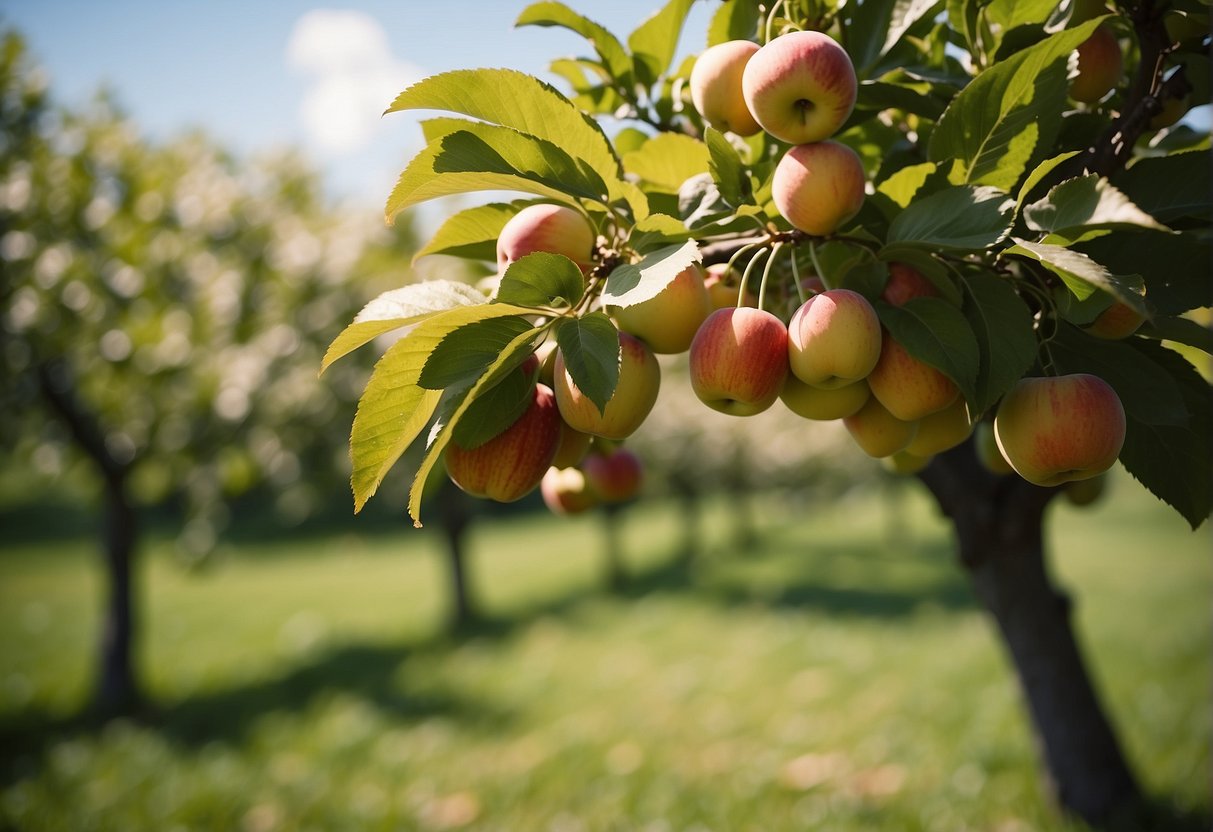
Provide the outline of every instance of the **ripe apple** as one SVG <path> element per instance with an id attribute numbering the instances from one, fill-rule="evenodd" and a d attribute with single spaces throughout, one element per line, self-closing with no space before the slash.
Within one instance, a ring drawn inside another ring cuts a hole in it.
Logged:
<path id="1" fill-rule="evenodd" d="M 855 413 L 843 419 L 844 424 L 851 436 L 865 453 L 872 457 L 880 458 L 889 456 L 906 449 L 919 428 L 917 422 L 900 420 L 894 416 L 874 397 L 870 397 L 863 407 Z"/>
<path id="2" fill-rule="evenodd" d="M 1051 486 L 1092 477 L 1104 472 L 1116 461 L 1125 439 L 1126 417 L 1119 397 L 1109 384 L 1097 376 L 1080 373 L 1053 377 L 1021 379 L 1003 398 L 994 421 L 995 436 L 1002 454 L 1021 477 L 1037 485 Z"/>
<path id="3" fill-rule="evenodd" d="M 741 275 L 734 270 L 729 270 L 727 264 L 715 264 L 707 266 L 704 284 L 709 296 L 711 306 L 713 310 L 738 306 L 758 307 L 758 297 L 747 288 L 743 293 L 739 292 Z M 737 303 L 740 293 L 742 302 Z"/>
<path id="4" fill-rule="evenodd" d="M 560 416 L 553 392 L 546 385 L 536 384 L 531 403 L 521 417 L 502 433 L 476 448 L 466 449 L 452 439 L 445 451 L 446 468 L 450 479 L 460 488 L 473 496 L 489 498 L 501 502 L 510 502 L 520 499 L 539 485 L 555 454 L 560 440 Z"/>
<path id="5" fill-rule="evenodd" d="M 1083 329 L 1088 333 L 1099 338 L 1113 340 L 1126 338 L 1136 332 L 1146 318 L 1127 304 L 1117 301 L 1097 316 L 1093 322 Z"/>
<path id="6" fill-rule="evenodd" d="M 937 297 L 940 293 L 933 283 L 916 269 L 906 264 L 893 262 L 889 264 L 889 276 L 881 295 L 882 299 L 895 306 L 901 306 L 909 300 L 918 297 Z"/>
<path id="7" fill-rule="evenodd" d="M 1077 507 L 1086 507 L 1098 501 L 1106 492 L 1107 474 L 1101 474 L 1096 476 L 1067 483 L 1064 488 L 1064 495 L 1068 502 Z"/>
<path id="8" fill-rule="evenodd" d="M 981 421 L 976 426 L 974 432 L 974 449 L 979 462 L 987 470 L 994 474 L 1002 476 L 1014 473 L 1014 469 L 1010 465 L 1000 451 L 995 437 L 993 423 L 989 421 Z"/>
<path id="9" fill-rule="evenodd" d="M 545 504 L 554 514 L 565 515 L 579 514 L 592 508 L 599 503 L 591 490 L 583 472 L 576 468 L 560 468 L 552 467 L 547 470 L 540 484 L 540 490 Z"/>
<path id="10" fill-rule="evenodd" d="M 957 446 L 969 438 L 973 431 L 973 427 L 965 400 L 959 396 L 953 403 L 945 408 L 920 419 L 917 433 L 914 439 L 906 448 L 906 452 L 922 457 L 929 457 Z"/>
<path id="11" fill-rule="evenodd" d="M 622 331 L 619 335 L 621 354 L 618 383 L 603 412 L 599 411 L 596 404 L 579 390 L 567 371 L 562 352 L 557 352 L 555 371 L 555 393 L 561 416 L 575 430 L 610 439 L 623 439 L 635 431 L 648 415 L 655 403 L 660 385 L 660 367 L 652 352 L 642 341 Z"/>
<path id="12" fill-rule="evenodd" d="M 582 466 L 589 487 L 598 500 L 608 503 L 621 502 L 632 498 L 639 492 L 643 479 L 643 466 L 638 457 L 626 448 L 618 447 L 607 453 L 593 453 L 586 457 Z"/>
<path id="13" fill-rule="evenodd" d="M 756 52 L 746 64 L 742 79 L 742 88 L 746 106 L 765 131 L 783 141 L 795 145 L 818 142 L 834 134 L 846 121 L 854 108 L 858 86 L 853 63 L 843 48 L 828 35 L 815 31 L 801 31 L 782 35 L 772 40 Z"/>
<path id="14" fill-rule="evenodd" d="M 1078 102 L 1091 103 L 1099 101 L 1121 80 L 1123 63 L 1120 45 L 1112 28 L 1105 23 L 1097 27 L 1090 37 L 1077 47 L 1077 75 L 1070 81 L 1069 96 Z"/>
<path id="15" fill-rule="evenodd" d="M 778 163 L 772 179 L 772 198 L 781 215 L 794 227 L 809 234 L 822 236 L 831 234 L 861 209 L 865 196 L 865 173 L 859 156 L 849 147 L 833 140 L 801 145 L 790 148 Z"/>
<path id="16" fill-rule="evenodd" d="M 593 438 L 590 434 L 575 430 L 566 423 L 562 417 L 560 439 L 556 453 L 551 463 L 552 468 L 567 468 L 578 465 L 588 452 Z"/>
<path id="17" fill-rule="evenodd" d="M 780 319 L 767 312 L 747 307 L 733 307 L 714 311 L 704 322 L 695 336 L 690 349 L 689 366 L 692 387 L 699 399 L 712 408 L 731 415 L 743 416 L 756 414 L 769 408 L 778 397 L 788 372 L 787 329 Z"/>
<path id="18" fill-rule="evenodd" d="M 692 264 L 678 274 L 664 289 L 651 299 L 629 307 L 613 308 L 610 311 L 619 329 L 643 340 L 656 354 L 671 354 L 686 352 L 697 330 L 712 310 L 711 300 L 705 285 L 701 268 L 698 264 Z"/>
<path id="19" fill-rule="evenodd" d="M 793 373 L 789 373 L 779 397 L 791 411 L 805 418 L 813 420 L 832 420 L 846 417 L 858 411 L 867 401 L 870 396 L 870 391 L 865 381 L 859 381 L 845 386 L 832 389 L 824 389 L 804 383 Z"/>
<path id="20" fill-rule="evenodd" d="M 844 387 L 865 379 L 875 366 L 881 352 L 881 324 L 871 304 L 859 293 L 845 289 L 833 289 L 812 296 L 794 313 L 788 326 L 788 353 L 791 372 L 804 383 L 825 389 Z"/>
<path id="21" fill-rule="evenodd" d="M 499 234 L 496 247 L 498 274 L 503 273 L 508 265 L 528 254 L 542 252 L 566 255 L 585 271 L 590 268 L 596 239 L 593 229 L 583 215 L 568 207 L 552 204 L 536 204 L 523 209 L 506 223 Z"/>
<path id="22" fill-rule="evenodd" d="M 882 458 L 882 464 L 891 472 L 902 475 L 912 475 L 924 469 L 933 459 L 933 455 L 923 456 L 917 456 L 907 449 Z"/>
<path id="23" fill-rule="evenodd" d="M 916 421 L 953 403 L 960 393 L 954 382 L 937 369 L 915 358 L 885 330 L 883 334 L 880 358 L 867 379 L 873 395 L 895 416 L 904 421 Z"/>
<path id="24" fill-rule="evenodd" d="M 732 132 L 742 136 L 752 136 L 762 129 L 746 105 L 742 90 L 742 78 L 746 65 L 759 48 L 756 43 L 746 40 L 733 40 L 709 47 L 696 59 L 690 75 L 689 86 L 693 106 L 706 122 L 718 130 Z"/>

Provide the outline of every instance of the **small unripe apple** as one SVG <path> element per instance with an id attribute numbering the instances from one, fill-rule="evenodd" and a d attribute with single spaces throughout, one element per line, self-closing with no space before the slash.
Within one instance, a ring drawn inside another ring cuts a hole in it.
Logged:
<path id="1" fill-rule="evenodd" d="M 570 515 L 582 513 L 597 505 L 598 501 L 590 488 L 583 472 L 576 468 L 562 468 L 551 467 L 545 474 L 539 487 L 545 504 L 553 513 L 561 515 Z"/>
<path id="2" fill-rule="evenodd" d="M 690 347 L 689 366 L 692 387 L 699 399 L 712 408 L 731 415 L 743 416 L 756 414 L 769 408 L 778 397 L 788 372 L 787 330 L 783 322 L 768 312 L 747 307 L 716 310 L 703 322 Z"/>
<path id="3" fill-rule="evenodd" d="M 859 156 L 847 146 L 834 141 L 824 141 L 819 143 L 798 145 L 788 150 L 777 165 L 772 181 L 772 198 L 781 215 L 794 227 L 809 234 L 822 236 L 831 234 L 859 212 L 865 197 L 865 173 Z"/>
<path id="4" fill-rule="evenodd" d="M 758 307 L 758 297 L 747 288 L 744 292 L 739 291 L 741 275 L 735 271 L 730 272 L 727 264 L 714 264 L 707 267 L 704 282 L 713 310 L 739 306 Z"/>
<path id="5" fill-rule="evenodd" d="M 776 37 L 756 52 L 745 66 L 742 82 L 745 103 L 762 128 L 780 140 L 795 145 L 821 141 L 833 135 L 846 121 L 854 108 L 858 87 L 853 63 L 841 46 L 827 35 L 816 31 L 799 31 Z"/>
<path id="6" fill-rule="evenodd" d="M 1123 67 L 1121 48 L 1113 30 L 1105 23 L 1096 28 L 1089 38 L 1077 47 L 1078 59 L 1076 76 L 1070 81 L 1069 96 L 1078 102 L 1091 103 L 1099 101 L 1121 80 Z"/>
<path id="7" fill-rule="evenodd" d="M 562 352 L 557 352 L 555 372 L 555 393 L 561 415 L 570 427 L 581 432 L 610 439 L 624 439 L 636 430 L 648 415 L 656 401 L 660 385 L 660 367 L 651 350 L 642 341 L 622 331 L 619 335 L 621 356 L 617 386 L 603 413 L 599 411 L 596 404 L 579 390 L 566 369 Z"/>
<path id="8" fill-rule="evenodd" d="M 893 262 L 889 264 L 889 276 L 881 295 L 882 299 L 895 306 L 901 306 L 911 299 L 919 297 L 937 297 L 940 293 L 933 283 L 916 269 L 906 264 Z"/>
<path id="9" fill-rule="evenodd" d="M 1064 488 L 1064 495 L 1068 502 L 1077 507 L 1085 507 L 1097 502 L 1106 493 L 1107 475 L 1102 474 L 1096 476 L 1067 483 Z"/>
<path id="10" fill-rule="evenodd" d="M 844 424 L 851 436 L 865 453 L 872 457 L 883 458 L 905 450 L 916 434 L 918 427 L 917 422 L 900 420 L 894 416 L 874 397 L 870 397 L 863 407 L 854 414 L 843 419 Z"/>
<path id="11" fill-rule="evenodd" d="M 1084 328 L 1087 333 L 1102 339 L 1115 340 L 1126 338 L 1136 332 L 1146 318 L 1131 307 L 1119 301 L 1115 302 L 1098 315 L 1093 322 Z"/>
<path id="12" fill-rule="evenodd" d="M 700 326 L 712 310 L 711 302 L 699 264 L 692 264 L 682 271 L 657 295 L 644 302 L 632 306 L 610 309 L 612 316 L 620 329 L 643 340 L 655 354 L 674 354 L 686 351 Z"/>
<path id="13" fill-rule="evenodd" d="M 473 496 L 489 498 L 501 502 L 515 502 L 538 486 L 556 452 L 560 439 L 560 416 L 552 390 L 544 385 L 536 384 L 531 402 L 520 418 L 498 436 L 475 448 L 466 449 L 452 439 L 445 451 L 446 468 L 450 479 L 460 488 Z"/>
<path id="14" fill-rule="evenodd" d="M 876 366 L 868 377 L 868 383 L 874 396 L 896 417 L 905 421 L 916 421 L 953 403 L 959 395 L 959 389 L 948 377 L 937 369 L 911 356 L 905 348 L 885 331 L 882 340 L 881 354 Z"/>
<path id="15" fill-rule="evenodd" d="M 524 208 L 507 222 L 499 234 L 496 247 L 498 272 L 503 273 L 509 264 L 531 253 L 543 252 L 566 255 L 585 271 L 590 268 L 596 239 L 593 230 L 583 215 L 568 207 L 552 204 L 538 204 Z"/>
<path id="16" fill-rule="evenodd" d="M 708 124 L 718 130 L 732 132 L 742 136 L 752 136 L 762 129 L 747 107 L 742 90 L 742 76 L 748 61 L 760 49 L 756 43 L 746 40 L 734 40 L 709 47 L 696 59 L 689 80 L 689 88 L 693 106 Z"/>
<path id="17" fill-rule="evenodd" d="M 556 453 L 550 465 L 556 468 L 567 468 L 578 465 L 588 452 L 593 438 L 590 434 L 575 430 L 561 418 L 561 435 Z"/>
<path id="18" fill-rule="evenodd" d="M 975 453 L 981 465 L 991 473 L 1002 476 L 1011 474 L 1015 471 L 999 450 L 994 431 L 993 423 L 989 421 L 980 421 L 975 428 L 973 440 Z"/>
<path id="19" fill-rule="evenodd" d="M 844 387 L 865 379 L 875 366 L 881 351 L 881 324 L 871 304 L 859 293 L 845 289 L 833 289 L 812 296 L 794 313 L 788 326 L 788 346 L 790 371 L 804 383 L 827 389 Z"/>
<path id="20" fill-rule="evenodd" d="M 918 456 L 907 450 L 903 450 L 881 459 L 882 464 L 891 472 L 902 475 L 910 475 L 915 474 L 924 469 L 933 460 L 933 456 Z"/>
<path id="21" fill-rule="evenodd" d="M 923 417 L 919 421 L 918 431 L 914 439 L 907 447 L 906 452 L 922 457 L 929 457 L 957 446 L 969 438 L 973 430 L 966 402 L 963 398 L 958 397 L 952 404 L 936 412 Z"/>
<path id="22" fill-rule="evenodd" d="M 632 498 L 638 493 L 643 481 L 643 465 L 635 454 L 625 448 L 619 447 L 606 454 L 595 453 L 588 455 L 581 466 L 590 489 L 600 501 L 608 503 L 621 502 Z"/>
<path id="23" fill-rule="evenodd" d="M 1109 469 L 1119 456 L 1125 438 L 1126 418 L 1122 404 L 1114 389 L 1098 376 L 1080 373 L 1053 377 L 1021 379 L 1003 398 L 996 415 L 994 425 L 995 435 L 1002 454 L 1020 476 L 1036 485 L 1051 486 L 1095 476 Z"/>
<path id="24" fill-rule="evenodd" d="M 806 384 L 790 372 L 785 381 L 780 397 L 789 410 L 807 419 L 824 421 L 844 418 L 857 412 L 867 401 L 870 396 L 870 391 L 866 383 L 862 381 L 834 389 L 824 389 Z"/>

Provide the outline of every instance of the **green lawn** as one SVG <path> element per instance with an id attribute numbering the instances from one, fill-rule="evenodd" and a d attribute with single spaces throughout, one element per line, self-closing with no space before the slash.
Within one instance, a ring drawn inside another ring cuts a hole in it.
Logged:
<path id="1" fill-rule="evenodd" d="M 670 565 L 680 537 L 676 514 L 660 504 L 629 512 L 624 533 L 634 584 L 623 594 L 605 593 L 599 518 L 498 520 L 480 525 L 472 535 L 475 592 L 491 622 L 460 638 L 444 638 L 445 575 L 437 534 L 412 531 L 380 537 L 347 534 L 241 546 L 200 575 L 181 571 L 166 540 L 152 543 L 142 570 L 142 667 L 159 712 L 149 720 L 88 727 L 70 719 L 86 697 L 100 588 L 91 543 L 0 546 L 0 827 L 34 830 L 482 829 L 487 830 L 989 830 L 1000 832 L 1067 829 L 1040 794 L 1036 763 L 1017 692 L 994 637 L 951 559 L 946 528 L 917 490 L 908 487 L 893 504 L 869 495 L 818 505 L 766 505 L 759 512 L 762 544 L 748 553 L 732 547 L 728 504 L 707 505 L 709 548 L 689 570 Z M 1178 828 L 1208 829 L 1211 648 L 1209 543 L 1126 479 L 1095 511 L 1052 507 L 1056 573 L 1075 592 L 1080 636 L 1135 769 Z"/>

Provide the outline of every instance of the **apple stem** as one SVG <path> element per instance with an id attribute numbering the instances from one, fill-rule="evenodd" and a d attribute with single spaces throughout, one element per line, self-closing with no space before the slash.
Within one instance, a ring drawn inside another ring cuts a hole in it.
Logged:
<path id="1" fill-rule="evenodd" d="M 809 250 L 810 258 L 812 262 L 817 276 L 827 288 L 833 288 L 824 273 L 816 251 L 816 245 L 813 239 L 809 239 Z"/>
<path id="2" fill-rule="evenodd" d="M 784 244 L 781 242 L 776 242 L 770 251 L 770 255 L 765 265 L 760 285 L 758 297 L 758 308 L 762 310 L 765 306 L 766 292 L 769 278 L 778 253 Z"/>
<path id="3" fill-rule="evenodd" d="M 801 280 L 797 258 L 797 253 L 794 247 L 791 250 L 791 266 L 794 280 L 800 304 L 802 305 L 808 300 L 806 292 Z"/>
<path id="4" fill-rule="evenodd" d="M 741 280 L 742 291 L 744 291 L 744 287 L 748 285 L 750 276 L 759 261 L 766 255 L 770 253 L 770 250 L 763 248 L 754 255 L 749 262 L 746 267 Z M 760 286 L 759 304 L 757 308 L 762 309 L 762 294 L 761 296 L 762 287 Z"/>

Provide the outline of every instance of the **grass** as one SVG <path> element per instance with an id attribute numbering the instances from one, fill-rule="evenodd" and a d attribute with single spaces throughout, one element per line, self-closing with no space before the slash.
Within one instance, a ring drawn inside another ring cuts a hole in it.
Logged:
<path id="1" fill-rule="evenodd" d="M 676 513 L 659 503 L 627 513 L 623 535 L 634 580 L 623 593 L 605 593 L 599 519 L 494 519 L 472 532 L 474 592 L 489 620 L 458 638 L 444 635 L 445 575 L 438 536 L 423 532 L 371 537 L 351 534 L 244 544 L 202 574 L 182 572 L 164 539 L 150 545 L 139 574 L 145 635 L 139 657 L 158 710 L 147 719 L 94 726 L 71 718 L 86 699 L 100 586 L 90 541 L 4 545 L 0 566 L 0 827 L 31 830 L 352 830 L 375 829 L 584 830 L 1070 830 L 1040 793 L 1036 761 L 1014 679 L 951 557 L 947 529 L 918 492 L 909 488 L 890 501 L 863 494 L 820 506 L 763 505 L 760 546 L 734 550 L 727 504 L 707 506 L 707 551 L 688 569 L 674 563 L 680 535 Z M 1142 782 L 1177 828 L 1209 828 L 1210 659 L 1208 543 L 1128 481 L 1118 481 L 1110 501 L 1087 513 L 1060 504 L 1051 509 L 1056 575 L 1077 594 L 1076 623 L 1104 697 Z"/>

